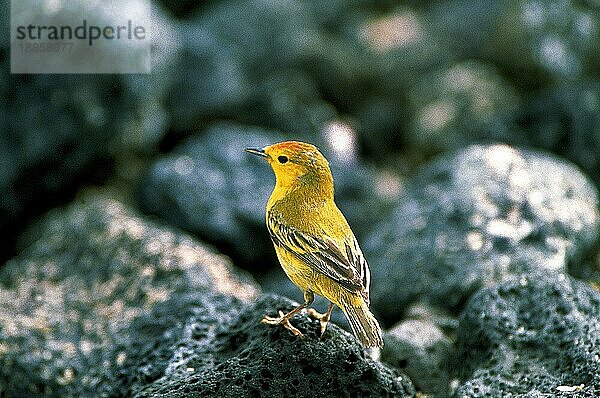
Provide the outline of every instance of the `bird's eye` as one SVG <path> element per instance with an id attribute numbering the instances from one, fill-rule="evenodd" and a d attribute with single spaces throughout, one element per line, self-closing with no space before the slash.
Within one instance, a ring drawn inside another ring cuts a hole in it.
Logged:
<path id="1" fill-rule="evenodd" d="M 287 156 L 286 156 L 280 155 L 282 156 L 278 156 L 278 158 L 277 158 L 279 162 L 283 164 L 287 162 L 289 161 L 287 160 L 289 160 Z"/>

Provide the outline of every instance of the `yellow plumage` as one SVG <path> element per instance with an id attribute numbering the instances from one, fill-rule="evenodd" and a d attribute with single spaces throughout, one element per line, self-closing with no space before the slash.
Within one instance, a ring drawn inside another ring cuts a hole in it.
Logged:
<path id="1" fill-rule="evenodd" d="M 288 277 L 304 292 L 305 302 L 285 315 L 281 312 L 279 317 L 264 317 L 263 322 L 271 324 L 281 324 L 298 336 L 302 333 L 288 322 L 291 317 L 311 304 L 316 293 L 332 302 L 326 314 L 320 314 L 310 308 L 308 313 L 320 320 L 323 334 L 334 304 L 343 310 L 355 334 L 365 346 L 383 346 L 380 326 L 368 309 L 370 276 L 368 266 L 355 237 L 346 220 L 334 202 L 334 192 L 332 175 L 327 161 L 314 145 L 292 141 L 275 144 L 261 149 L 246 149 L 251 153 L 264 157 L 272 167 L 276 177 L 276 185 L 267 204 L 266 218 L 267 226 L 279 260 Z"/>

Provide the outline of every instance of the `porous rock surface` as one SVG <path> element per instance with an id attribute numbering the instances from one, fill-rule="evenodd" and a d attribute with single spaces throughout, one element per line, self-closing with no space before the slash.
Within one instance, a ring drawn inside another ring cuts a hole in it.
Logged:
<path id="1" fill-rule="evenodd" d="M 414 388 L 407 376 L 390 369 L 371 359 L 355 338 L 331 323 L 321 340 L 318 322 L 304 314 L 293 318 L 293 324 L 304 333 L 304 338 L 298 338 L 282 327 L 259 323 L 265 314 L 276 315 L 277 310 L 290 311 L 295 304 L 286 299 L 273 295 L 264 295 L 252 304 L 246 305 L 237 301 L 216 313 L 202 304 L 202 300 L 183 300 L 186 307 L 176 310 L 178 322 L 174 322 L 169 307 L 159 308 L 147 317 L 141 318 L 134 324 L 133 331 L 137 344 L 128 351 L 126 366 L 121 372 L 133 380 L 133 397 L 288 397 L 320 397 L 335 396 L 414 397 Z M 152 324 L 162 331 L 162 335 L 144 333 Z M 144 379 L 144 373 L 149 368 L 164 370 Z"/>
<path id="2" fill-rule="evenodd" d="M 484 288 L 470 299 L 462 315 L 458 332 L 458 342 L 462 372 L 462 381 L 456 393 L 456 397 L 543 396 L 570 397 L 597 397 L 600 393 L 600 293 L 585 283 L 562 274 L 533 273 L 516 277 L 489 288 Z"/>
<path id="3" fill-rule="evenodd" d="M 407 305 L 419 297 L 454 311 L 460 310 L 470 295 L 479 289 L 516 274 L 537 270 L 560 273 L 565 272 L 569 263 L 578 264 L 597 243 L 600 222 L 597 190 L 576 167 L 562 160 L 542 153 L 517 149 L 504 145 L 476 146 L 443 157 L 431 163 L 407 186 L 406 193 L 392 213 L 378 224 L 362 246 L 371 266 L 372 282 L 372 305 L 388 322 L 399 319 Z"/>
<path id="4" fill-rule="evenodd" d="M 384 333 L 384 345 L 381 358 L 385 362 L 407 373 L 415 385 L 420 391 L 442 397 L 448 396 L 449 382 L 450 361 L 453 350 L 453 342 L 431 321 L 409 319 L 399 323 Z"/>
<path id="5" fill-rule="evenodd" d="M 131 343 L 127 327 L 136 318 L 151 311 L 155 306 L 185 292 L 202 292 L 215 295 L 213 305 L 235 298 L 242 301 L 249 301 L 258 294 L 259 289 L 249 276 L 235 270 L 227 258 L 196 242 L 187 236 L 138 217 L 118 201 L 107 196 L 90 194 L 61 209 L 54 210 L 40 222 L 29 229 L 25 241 L 30 243 L 19 256 L 6 263 L 0 271 L 0 391 L 11 397 L 30 396 L 94 396 L 102 379 L 97 374 L 123 360 L 113 349 L 114 345 Z"/>

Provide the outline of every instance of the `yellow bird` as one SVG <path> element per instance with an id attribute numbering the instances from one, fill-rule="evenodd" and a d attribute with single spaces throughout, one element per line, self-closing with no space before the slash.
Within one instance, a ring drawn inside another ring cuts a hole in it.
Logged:
<path id="1" fill-rule="evenodd" d="M 314 145 L 295 141 L 286 141 L 258 149 L 246 148 L 247 152 L 263 157 L 271 166 L 276 177 L 276 183 L 266 207 L 266 223 L 279 260 L 286 274 L 304 293 L 304 303 L 286 314 L 279 310 L 279 317 L 265 316 L 261 322 L 273 325 L 282 325 L 295 335 L 302 336 L 301 332 L 290 323 L 290 318 L 313 303 L 315 293 L 331 301 L 328 310 L 324 315 L 310 308 L 307 313 L 321 322 L 321 336 L 324 332 L 335 304 L 342 309 L 356 337 L 367 347 L 383 346 L 382 331 L 377 321 L 368 309 L 369 299 L 370 270 L 356 239 L 345 218 L 334 202 L 334 185 L 328 162 Z"/>

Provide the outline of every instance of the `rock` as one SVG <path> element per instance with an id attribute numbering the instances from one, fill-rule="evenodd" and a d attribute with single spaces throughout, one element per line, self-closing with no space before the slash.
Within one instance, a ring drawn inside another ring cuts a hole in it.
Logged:
<path id="1" fill-rule="evenodd" d="M 405 316 L 406 319 L 423 321 L 429 324 L 432 324 L 441 330 L 445 335 L 450 337 L 451 340 L 455 340 L 456 332 L 458 325 L 458 318 L 452 314 L 446 309 L 431 305 L 431 303 L 418 301 L 413 303 L 406 309 Z"/>
<path id="2" fill-rule="evenodd" d="M 563 85 L 543 90 L 532 96 L 515 116 L 514 122 L 515 126 L 512 141 L 554 152 L 572 161 L 580 167 L 600 186 L 600 159 L 597 155 L 600 151 L 600 82 Z"/>
<path id="3" fill-rule="evenodd" d="M 587 4 L 580 4 L 574 1 L 551 0 L 543 3 L 532 0 L 520 0 L 515 2 L 506 2 L 499 19 L 496 23 L 496 34 L 492 36 L 496 60 L 501 64 L 505 64 L 513 74 L 529 76 L 534 80 L 549 78 L 555 81 L 580 79 L 586 76 L 600 76 L 597 66 L 600 59 L 600 50 L 597 45 L 600 35 L 600 19 L 597 12 L 597 5 Z"/>
<path id="4" fill-rule="evenodd" d="M 453 350 L 453 344 L 436 325 L 428 321 L 414 320 L 406 320 L 394 326 L 383 335 L 385 344 L 381 356 L 383 361 L 405 372 L 411 379 L 418 390 L 427 393 L 442 397 L 448 396 L 449 386 L 449 364 Z"/>
<path id="5" fill-rule="evenodd" d="M 307 56 L 318 50 L 322 42 L 319 30 L 311 20 L 309 8 L 300 2 L 293 1 L 265 8 L 263 3 L 255 0 L 220 2 L 181 26 L 185 42 L 183 54 L 176 67 L 178 76 L 187 76 L 172 86 L 168 106 L 174 116 L 173 121 L 175 129 L 184 130 L 195 128 L 201 122 L 219 117 L 240 120 L 239 115 L 242 106 L 256 94 L 253 89 L 258 87 L 265 77 L 281 69 L 292 69 L 302 55 Z"/>
<path id="6" fill-rule="evenodd" d="M 367 153 L 376 161 L 380 161 L 383 154 L 397 151 L 416 152 L 406 147 L 412 142 L 411 118 L 412 116 L 408 94 L 414 83 L 436 70 L 452 64 L 454 55 L 441 45 L 435 34 L 436 26 L 430 24 L 424 12 L 417 7 L 400 6 L 377 12 L 371 12 L 361 18 L 354 18 L 355 23 L 348 28 L 357 40 L 359 48 L 366 53 L 371 62 L 368 88 L 366 94 L 350 105 L 351 112 L 357 120 L 357 129 Z"/>
<path id="7" fill-rule="evenodd" d="M 217 117 L 233 117 L 232 110 L 238 108 L 248 97 L 251 84 L 241 62 L 240 55 L 233 49 L 220 43 L 216 33 L 209 30 L 204 26 L 189 22 L 182 25 L 183 48 L 175 66 L 175 74 L 180 77 L 170 86 L 167 98 L 167 107 L 171 116 L 172 128 L 182 131 L 194 130 L 203 123 Z"/>
<path id="8" fill-rule="evenodd" d="M 511 118 L 518 108 L 519 101 L 515 90 L 491 65 L 473 61 L 459 63 L 423 76 L 409 89 L 408 96 L 410 112 L 409 132 L 406 137 L 410 144 L 418 148 L 418 152 L 428 154 L 454 150 L 476 142 L 504 140 L 508 136 Z"/>
<path id="9" fill-rule="evenodd" d="M 129 343 L 127 330 L 133 320 L 174 296 L 195 292 L 218 297 L 217 303 L 235 300 L 248 302 L 258 294 L 258 287 L 247 275 L 234 269 L 227 258 L 196 242 L 186 235 L 139 218 L 117 201 L 103 194 L 90 194 L 63 209 L 54 210 L 27 232 L 25 240 L 29 245 L 15 258 L 6 263 L 0 271 L 0 390 L 11 396 L 90 396 L 96 394 L 99 384 L 95 374 L 106 368 L 120 356 L 110 354 L 116 345 Z"/>
<path id="10" fill-rule="evenodd" d="M 218 2 L 218 0 L 214 1 L 206 1 L 200 2 L 189 0 L 180 0 L 174 1 L 158 0 L 157 3 L 158 3 L 178 18 L 185 19 L 212 4 Z"/>
<path id="11" fill-rule="evenodd" d="M 10 236 L 2 244 L 2 253 L 13 253 L 16 236 L 23 230 L 23 225 L 37 215 L 74 195 L 75 189 L 81 182 L 102 180 L 110 168 L 113 158 L 102 143 L 116 139 L 117 123 L 112 117 L 122 104 L 124 92 L 112 93 L 110 88 L 118 77 L 99 75 L 84 81 L 74 76 L 65 75 L 50 79 L 36 75 L 9 75 L 10 87 L 20 87 L 7 94 L 7 103 L 2 108 L 3 129 L 0 135 L 0 188 L 4 194 L 0 207 L 0 230 L 3 236 Z M 8 57 L 2 67 L 9 71 Z M 86 134 L 86 140 L 81 139 L 82 132 Z M 106 101 L 111 96 L 111 102 Z"/>
<path id="12" fill-rule="evenodd" d="M 487 146 L 471 146 L 455 154 L 444 156 L 426 167 L 406 188 L 406 193 L 390 216 L 383 217 L 363 244 L 363 249 L 370 262 L 372 278 L 372 307 L 390 323 L 398 320 L 407 306 L 419 296 L 432 303 L 458 312 L 470 295 L 480 288 L 519 273 L 540 270 L 547 272 L 565 272 L 567 263 L 579 263 L 597 242 L 600 222 L 597 191 L 591 183 L 571 164 L 542 153 L 515 149 L 504 145 Z"/>
<path id="13" fill-rule="evenodd" d="M 597 66 L 600 54 L 597 44 L 600 33 L 600 22 L 597 11 L 597 4 L 572 1 L 551 0 L 540 2 L 534 0 L 504 1 L 483 1 L 461 0 L 451 2 L 439 3 L 430 7 L 427 17 L 436 28 L 436 35 L 446 48 L 463 58 L 481 59 L 499 66 L 516 85 L 529 91 L 551 82 L 564 81 L 573 81 L 583 78 L 597 78 L 599 75 Z"/>
<path id="14" fill-rule="evenodd" d="M 497 28 L 496 24 L 508 2 L 491 0 L 455 0 L 450 2 L 440 3 L 432 3 L 424 9 L 424 17 L 433 28 L 432 34 L 446 52 L 454 53 L 458 59 L 484 59 L 488 61 L 493 60 L 492 43 L 495 38 L 492 36 Z"/>
<path id="15" fill-rule="evenodd" d="M 391 10 L 376 4 L 350 5 L 344 2 L 305 2 L 293 0 L 267 7 L 259 0 L 221 2 L 208 7 L 181 25 L 185 43 L 182 55 L 177 62 L 176 75 L 187 76 L 174 84 L 168 97 L 168 108 L 172 111 L 174 129 L 182 134 L 216 119 L 229 119 L 298 133 L 308 128 L 310 132 L 318 131 L 337 113 L 355 120 L 363 145 L 370 150 L 390 150 L 390 127 L 399 134 L 403 131 L 401 109 L 404 105 L 404 92 L 416 76 L 445 64 L 451 58 L 433 35 L 421 12 L 405 7 Z M 384 103 L 388 112 L 374 108 Z"/>
<path id="16" fill-rule="evenodd" d="M 171 154 L 159 159 L 153 164 L 140 188 L 141 205 L 145 210 L 165 218 L 168 222 L 190 231 L 247 261 L 264 261 L 271 258 L 273 250 L 264 221 L 264 209 L 275 182 L 274 175 L 267 165 L 242 150 L 248 147 L 262 147 L 284 139 L 281 135 L 261 128 L 244 127 L 239 125 L 222 123 L 213 125 L 203 136 L 189 139 L 176 148 Z M 268 262 L 261 267 L 269 267 Z"/>
<path id="17" fill-rule="evenodd" d="M 196 397 L 219 396 L 235 397 L 264 396 L 280 397 L 285 396 L 312 397 L 316 394 L 324 396 L 337 396 L 342 391 L 352 396 L 381 396 L 414 397 L 414 389 L 408 377 L 390 369 L 371 359 L 355 338 L 331 324 L 321 340 L 318 322 L 304 315 L 294 317 L 293 322 L 306 336 L 301 340 L 283 328 L 261 324 L 260 320 L 266 314 L 275 315 L 277 309 L 290 310 L 295 304 L 276 296 L 262 296 L 254 304 L 244 305 L 235 300 L 219 309 L 198 294 L 163 303 L 150 314 L 141 317 L 134 322 L 131 329 L 132 340 L 137 343 L 125 350 L 126 360 L 115 374 L 122 375 L 120 380 L 124 385 L 131 383 L 129 389 L 118 389 L 135 397 Z M 148 333 L 155 328 L 161 333 Z"/>
<path id="18" fill-rule="evenodd" d="M 247 100 L 239 110 L 238 120 L 242 120 L 247 124 L 264 126 L 270 128 L 288 132 L 303 134 L 320 132 L 326 125 L 337 117 L 337 113 L 333 106 L 323 99 L 313 78 L 307 74 L 287 69 L 281 72 L 274 72 L 258 82 Z"/>
<path id="19" fill-rule="evenodd" d="M 491 287 L 483 289 L 470 299 L 461 317 L 458 339 L 462 368 L 462 381 L 456 393 L 456 397 L 521 396 L 594 397 L 600 394 L 600 293 L 584 283 L 573 279 L 563 274 L 533 273 L 521 275 Z"/>
<path id="20" fill-rule="evenodd" d="M 299 135 L 291 136 L 263 129 L 230 123 L 217 123 L 208 128 L 202 136 L 191 138 L 174 149 L 172 153 L 161 158 L 152 165 L 140 187 L 140 203 L 145 210 L 166 219 L 170 223 L 192 232 L 236 257 L 236 263 L 258 270 L 265 270 L 277 264 L 265 224 L 265 207 L 275 183 L 273 172 L 263 160 L 245 153 L 243 149 L 247 147 L 261 147 L 287 139 L 298 139 L 318 144 L 329 159 L 336 186 L 336 200 L 357 234 L 367 230 L 372 220 L 387 204 L 387 199 L 377 193 L 374 184 L 375 172 L 349 155 L 342 155 L 349 163 L 338 160 L 328 141 L 317 136 Z"/>
<path id="21" fill-rule="evenodd" d="M 163 103 L 166 86 L 170 76 L 168 64 L 179 47 L 178 35 L 168 17 L 159 10 L 152 10 L 153 29 L 161 34 L 152 36 L 153 56 L 153 75 L 64 75 L 10 74 L 9 42 L 2 41 L 0 64 L 0 100 L 3 104 L 0 113 L 0 189 L 3 193 L 0 203 L 0 235 L 6 237 L 0 244 L 0 261 L 4 261 L 14 254 L 15 240 L 27 223 L 51 208 L 71 201 L 80 185 L 105 182 L 115 165 L 140 153 L 147 154 L 155 151 L 167 128 L 167 114 Z M 62 10 L 53 17 L 63 20 L 83 20 L 78 15 L 96 11 L 93 5 L 82 3 L 70 9 L 67 3 L 61 3 Z M 108 25 L 115 25 L 114 19 L 122 12 L 111 7 L 127 7 L 128 1 L 106 5 L 104 17 Z M 31 7 L 31 20 L 51 21 L 50 17 L 36 12 L 40 7 Z"/>

